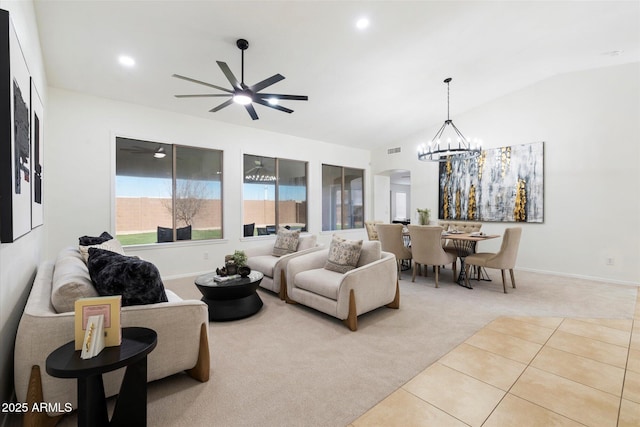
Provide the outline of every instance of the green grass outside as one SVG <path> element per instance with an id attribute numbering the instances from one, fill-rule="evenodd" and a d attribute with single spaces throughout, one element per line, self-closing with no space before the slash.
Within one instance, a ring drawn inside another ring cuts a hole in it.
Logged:
<path id="1" fill-rule="evenodd" d="M 157 241 L 157 232 L 145 232 L 147 233 L 127 234 L 120 234 L 115 236 L 123 246 L 156 243 Z M 192 230 L 192 240 L 201 240 L 220 239 L 222 236 L 221 230 Z"/>

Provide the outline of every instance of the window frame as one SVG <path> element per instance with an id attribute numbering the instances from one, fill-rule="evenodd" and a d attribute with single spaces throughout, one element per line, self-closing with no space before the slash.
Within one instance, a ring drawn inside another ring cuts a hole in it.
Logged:
<path id="1" fill-rule="evenodd" d="M 340 169 L 341 173 L 340 204 L 340 213 L 341 217 L 340 226 L 342 228 L 336 229 L 332 228 L 326 229 L 324 227 L 325 222 L 324 220 L 325 204 L 324 196 L 322 199 L 322 208 L 321 210 L 323 217 L 321 218 L 322 232 L 329 232 L 364 229 L 364 222 L 366 206 L 365 193 L 365 169 L 351 166 L 343 166 L 326 163 L 321 163 L 321 184 L 322 192 L 324 189 L 324 167 L 326 166 Z M 345 202 L 346 193 L 345 188 L 345 169 L 357 170 L 362 172 L 362 215 L 363 223 L 362 227 L 352 226 L 354 227 L 345 228 L 345 219 L 347 216 L 347 205 Z"/>

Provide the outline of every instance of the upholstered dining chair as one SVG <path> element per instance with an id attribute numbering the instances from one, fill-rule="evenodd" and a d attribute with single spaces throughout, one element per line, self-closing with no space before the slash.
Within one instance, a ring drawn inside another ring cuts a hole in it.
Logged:
<path id="1" fill-rule="evenodd" d="M 425 266 L 425 272 L 427 264 L 435 267 L 435 287 L 439 288 L 439 276 L 440 266 L 452 264 L 453 276 L 454 282 L 457 277 L 457 271 L 456 264 L 457 256 L 444 250 L 441 243 L 443 227 L 436 226 L 408 225 L 409 232 L 411 240 L 413 260 L 414 264 L 412 277 L 412 281 L 415 281 L 416 273 L 421 266 Z"/>
<path id="2" fill-rule="evenodd" d="M 502 274 L 503 291 L 506 293 L 505 270 L 509 269 L 512 287 L 516 289 L 516 286 L 513 269 L 515 266 L 522 231 L 521 227 L 506 228 L 499 253 L 478 253 L 467 256 L 465 260 L 466 283 L 469 287 L 469 278 L 468 280 L 469 269 L 471 265 L 488 268 L 500 269 Z"/>
<path id="3" fill-rule="evenodd" d="M 378 237 L 378 233 L 376 229 L 376 225 L 382 223 L 382 221 L 365 221 L 365 226 L 367 233 L 368 238 L 370 241 L 379 240 Z"/>
<path id="4" fill-rule="evenodd" d="M 382 251 L 393 253 L 396 257 L 398 269 L 398 278 L 401 279 L 401 266 L 402 260 L 412 260 L 412 251 L 407 248 L 404 244 L 403 235 L 403 224 L 376 224 L 376 229 L 378 234 L 378 238 L 381 244 Z"/>

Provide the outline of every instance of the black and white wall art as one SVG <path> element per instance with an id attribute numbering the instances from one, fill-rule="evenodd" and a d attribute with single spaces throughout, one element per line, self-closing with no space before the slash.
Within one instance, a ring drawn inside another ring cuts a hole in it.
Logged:
<path id="1" fill-rule="evenodd" d="M 32 78 L 31 81 L 31 113 L 30 117 L 31 131 L 31 223 L 31 227 L 35 228 L 43 224 L 43 132 L 44 128 L 43 123 L 43 119 L 44 111 L 42 103 Z"/>
<path id="2" fill-rule="evenodd" d="M 439 164 L 439 218 L 447 219 L 484 221 L 525 222 L 540 223 L 544 222 L 544 142 L 533 143 L 483 150 L 478 158 L 467 160 L 451 160 Z"/>
<path id="3" fill-rule="evenodd" d="M 31 231 L 32 161 L 30 138 L 30 98 L 31 84 L 29 72 L 16 34 L 7 11 L 0 10 L 0 73 L 0 206 L 0 236 L 3 243 L 11 242 Z"/>

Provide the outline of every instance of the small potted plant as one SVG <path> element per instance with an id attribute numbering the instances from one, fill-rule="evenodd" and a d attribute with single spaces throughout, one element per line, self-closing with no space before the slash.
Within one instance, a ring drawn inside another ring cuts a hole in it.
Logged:
<path id="1" fill-rule="evenodd" d="M 430 220 L 430 209 L 420 209 L 418 208 L 417 210 L 419 218 L 419 224 L 422 225 L 428 225 Z"/>
<path id="2" fill-rule="evenodd" d="M 250 267 L 246 266 L 247 257 L 244 251 L 236 250 L 231 258 L 234 263 L 236 267 L 237 274 L 239 274 L 243 277 L 247 277 L 251 271 Z"/>

